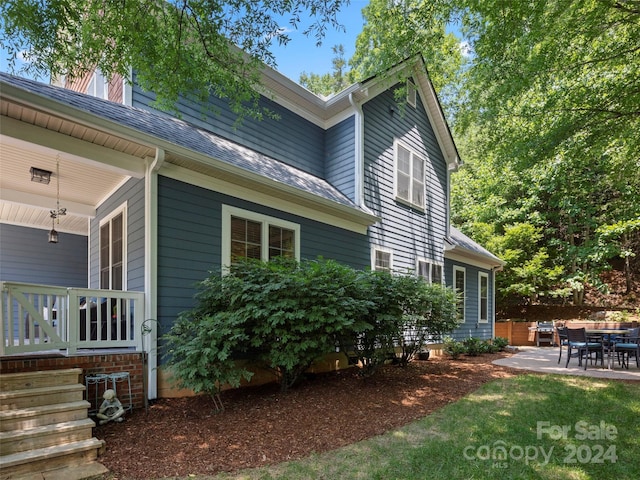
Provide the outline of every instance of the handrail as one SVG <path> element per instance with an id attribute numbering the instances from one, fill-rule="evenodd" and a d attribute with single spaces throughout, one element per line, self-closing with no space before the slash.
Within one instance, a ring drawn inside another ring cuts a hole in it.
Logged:
<path id="1" fill-rule="evenodd" d="M 144 293 L 140 292 L 61 287 L 14 282 L 0 282 L 0 355 L 55 350 L 65 350 L 71 355 L 82 349 L 115 348 L 133 348 L 137 351 L 142 351 L 142 325 L 145 319 Z"/>

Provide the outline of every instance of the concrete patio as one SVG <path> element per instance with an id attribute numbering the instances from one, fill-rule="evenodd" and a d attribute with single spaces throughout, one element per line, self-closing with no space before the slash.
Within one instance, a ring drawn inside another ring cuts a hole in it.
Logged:
<path id="1" fill-rule="evenodd" d="M 610 370 L 606 368 L 606 358 L 605 361 L 605 369 L 601 368 L 599 363 L 589 364 L 586 371 L 583 367 L 578 367 L 578 359 L 572 358 L 567 368 L 565 368 L 566 360 L 566 349 L 563 353 L 562 360 L 558 364 L 558 356 L 559 352 L 558 347 L 526 347 L 517 347 L 517 353 L 510 357 L 497 360 L 493 362 L 494 364 L 518 369 L 522 369 L 542 373 L 569 375 L 588 376 L 596 378 L 605 378 L 640 381 L 640 369 L 637 368 L 634 359 L 631 360 L 629 369 L 625 369 L 618 365 L 617 360 L 613 359 L 612 364 L 613 368 Z"/>

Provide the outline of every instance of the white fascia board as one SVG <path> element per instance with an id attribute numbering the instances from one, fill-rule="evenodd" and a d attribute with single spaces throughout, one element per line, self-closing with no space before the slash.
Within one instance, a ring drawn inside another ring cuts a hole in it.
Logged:
<path id="1" fill-rule="evenodd" d="M 484 256 L 479 254 L 475 254 L 466 250 L 455 247 L 452 249 L 445 249 L 444 258 L 454 261 L 489 270 L 496 269 L 500 270 L 505 264 L 504 262 Z"/>

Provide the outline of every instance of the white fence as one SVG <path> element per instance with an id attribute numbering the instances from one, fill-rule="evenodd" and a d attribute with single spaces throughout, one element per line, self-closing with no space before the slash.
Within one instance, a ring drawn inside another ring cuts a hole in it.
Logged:
<path id="1" fill-rule="evenodd" d="M 144 293 L 138 292 L 59 287 L 12 282 L 0 282 L 0 355 L 57 350 L 66 350 L 68 354 L 75 354 L 80 349 L 117 348 L 133 348 L 137 351 L 142 351 L 143 323 L 145 319 L 144 304 Z"/>

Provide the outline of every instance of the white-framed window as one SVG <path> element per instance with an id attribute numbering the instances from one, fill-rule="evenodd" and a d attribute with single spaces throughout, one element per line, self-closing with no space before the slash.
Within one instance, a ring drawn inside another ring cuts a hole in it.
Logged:
<path id="1" fill-rule="evenodd" d="M 127 206 L 126 203 L 112 212 L 109 216 L 101 220 L 99 226 L 99 268 L 100 272 L 99 285 L 99 289 L 124 290 L 126 285 L 127 245 L 126 241 L 127 237 Z"/>
<path id="2" fill-rule="evenodd" d="M 226 267 L 236 262 L 241 258 L 252 258 L 266 261 L 279 256 L 293 258 L 300 261 L 300 225 L 295 223 L 226 205 L 222 205 L 222 265 Z"/>
<path id="3" fill-rule="evenodd" d="M 430 283 L 441 284 L 443 279 L 442 274 L 442 265 L 438 263 L 428 260 L 424 258 L 418 258 L 416 262 L 416 274 L 424 279 Z"/>
<path id="4" fill-rule="evenodd" d="M 487 273 L 483 272 L 479 272 L 478 280 L 479 304 L 479 314 L 478 323 L 488 323 L 489 293 L 489 277 Z"/>
<path id="5" fill-rule="evenodd" d="M 466 292 L 466 271 L 464 267 L 454 266 L 453 269 L 453 286 L 456 292 L 457 296 L 457 304 L 458 318 L 461 323 L 465 321 Z"/>
<path id="6" fill-rule="evenodd" d="M 384 271 L 391 272 L 393 269 L 393 258 L 392 251 L 386 248 L 375 246 L 372 248 L 371 259 L 372 270 L 377 271 Z"/>
<path id="7" fill-rule="evenodd" d="M 416 86 L 413 82 L 412 80 L 408 79 L 407 82 L 406 86 L 407 92 L 407 103 L 411 106 L 415 108 L 417 104 L 417 90 Z"/>
<path id="8" fill-rule="evenodd" d="M 422 210 L 425 208 L 425 158 L 419 155 L 406 146 L 396 140 L 394 144 L 395 184 L 395 191 L 396 199 L 409 204 Z"/>
<path id="9" fill-rule="evenodd" d="M 109 83 L 100 70 L 96 68 L 88 85 L 86 93 L 92 96 L 104 99 L 108 99 L 110 97 L 108 95 Z"/>

